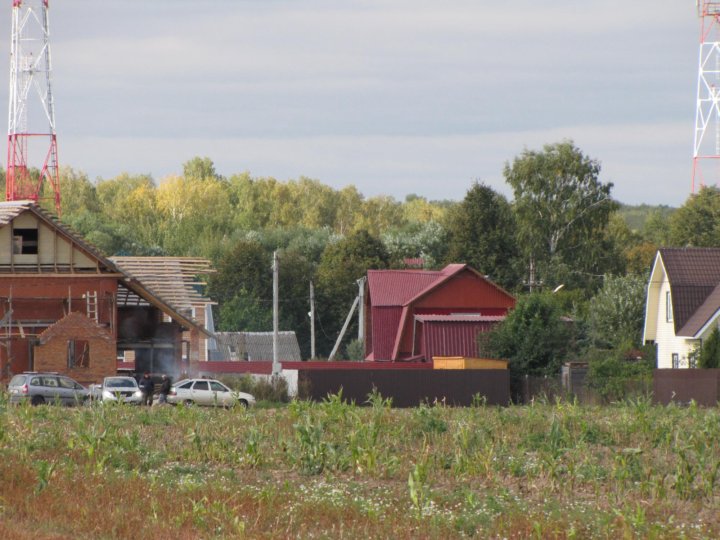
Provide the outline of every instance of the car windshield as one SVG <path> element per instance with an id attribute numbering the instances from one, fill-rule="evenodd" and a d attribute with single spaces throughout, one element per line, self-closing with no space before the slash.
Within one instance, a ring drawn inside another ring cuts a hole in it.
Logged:
<path id="1" fill-rule="evenodd" d="M 135 380 L 130 378 L 117 378 L 113 379 L 105 379 L 105 387 L 110 388 L 137 388 L 137 384 Z"/>

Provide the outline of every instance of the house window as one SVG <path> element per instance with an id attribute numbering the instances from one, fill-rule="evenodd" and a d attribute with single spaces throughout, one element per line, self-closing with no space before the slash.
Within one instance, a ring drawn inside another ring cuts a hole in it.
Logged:
<path id="1" fill-rule="evenodd" d="M 38 254 L 38 229 L 27 229 L 17 228 L 13 230 L 13 254 Z"/>
<path id="2" fill-rule="evenodd" d="M 68 343 L 68 368 L 89 368 L 89 342 L 85 340 L 70 340 Z"/>
<path id="3" fill-rule="evenodd" d="M 672 368 L 674 369 L 678 369 L 679 367 L 679 354 L 677 353 L 673 353 L 672 356 Z"/>
<path id="4" fill-rule="evenodd" d="M 671 293 L 670 291 L 666 291 L 666 321 L 669 322 L 673 322 L 673 315 L 672 306 Z"/>
<path id="5" fill-rule="evenodd" d="M 696 369 L 697 367 L 697 355 L 693 354 L 692 354 L 688 356 L 688 367 L 691 369 Z"/>

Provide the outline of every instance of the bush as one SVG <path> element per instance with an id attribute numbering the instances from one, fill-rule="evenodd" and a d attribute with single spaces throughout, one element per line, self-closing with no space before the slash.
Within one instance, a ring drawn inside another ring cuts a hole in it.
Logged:
<path id="1" fill-rule="evenodd" d="M 360 361 L 364 359 L 365 355 L 365 348 L 363 340 L 354 339 L 348 344 L 346 348 L 346 358 L 351 361 Z"/>
<path id="2" fill-rule="evenodd" d="M 219 378 L 232 389 L 252 394 L 258 401 L 267 401 L 279 403 L 285 403 L 289 402 L 288 387 L 286 380 L 282 377 L 272 380 L 266 377 L 256 377 L 247 374 L 240 376 L 226 375 Z"/>
<path id="3" fill-rule="evenodd" d="M 708 369 L 720 367 L 720 330 L 716 327 L 707 339 L 703 341 L 697 357 L 697 365 L 699 368 Z"/>
<path id="4" fill-rule="evenodd" d="M 596 391 L 607 402 L 617 401 L 640 394 L 646 394 L 652 386 L 652 373 L 655 363 L 655 350 L 653 346 L 647 346 L 640 349 L 628 346 L 614 350 L 607 350 L 593 349 L 588 353 L 589 367 L 586 381 L 588 386 Z"/>

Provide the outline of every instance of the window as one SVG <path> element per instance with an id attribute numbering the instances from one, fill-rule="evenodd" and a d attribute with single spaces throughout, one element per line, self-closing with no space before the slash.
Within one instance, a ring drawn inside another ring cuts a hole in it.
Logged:
<path id="1" fill-rule="evenodd" d="M 672 304 L 671 293 L 670 291 L 666 291 L 666 321 L 669 322 L 673 322 L 673 317 Z"/>
<path id="2" fill-rule="evenodd" d="M 178 388 L 183 389 L 190 389 L 193 383 L 190 381 L 188 382 L 183 384 L 178 387 Z"/>
<path id="3" fill-rule="evenodd" d="M 217 382 L 213 381 L 210 382 L 210 387 L 212 391 L 217 392 L 228 392 L 228 389 L 221 384 Z"/>
<path id="4" fill-rule="evenodd" d="M 58 383 L 56 378 L 54 377 L 42 377 L 42 386 L 51 387 L 58 387 Z"/>
<path id="5" fill-rule="evenodd" d="M 59 384 L 61 388 L 69 389 L 73 390 L 77 387 L 75 387 L 75 382 L 70 379 L 69 379 L 61 377 L 57 380 L 59 380 Z"/>
<path id="6" fill-rule="evenodd" d="M 38 254 L 38 229 L 27 229 L 17 228 L 13 230 L 13 254 Z"/>
<path id="7" fill-rule="evenodd" d="M 85 340 L 70 340 L 68 343 L 68 353 L 67 357 L 68 363 L 68 368 L 89 368 L 89 343 Z"/>
<path id="8" fill-rule="evenodd" d="M 672 356 L 672 368 L 674 369 L 678 369 L 679 367 L 679 354 L 677 353 L 673 353 Z"/>
<path id="9" fill-rule="evenodd" d="M 197 381 L 194 386 L 193 390 L 206 391 L 209 389 L 207 381 Z"/>

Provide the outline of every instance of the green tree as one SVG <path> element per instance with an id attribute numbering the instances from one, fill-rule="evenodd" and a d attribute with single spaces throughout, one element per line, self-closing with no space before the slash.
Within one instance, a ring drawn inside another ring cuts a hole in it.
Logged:
<path id="1" fill-rule="evenodd" d="M 555 375 L 564 361 L 573 350 L 574 341 L 572 327 L 561 318 L 561 312 L 555 298 L 549 293 L 533 293 L 519 298 L 516 306 L 499 326 L 488 334 L 481 334 L 479 344 L 482 352 L 492 357 L 510 360 L 509 366 L 514 377 L 525 375 L 536 376 Z"/>
<path id="2" fill-rule="evenodd" d="M 367 231 L 360 231 L 327 246 L 321 258 L 317 272 L 317 284 L 316 288 L 318 304 L 317 308 L 323 333 L 317 339 L 318 354 L 325 355 L 329 353 L 358 291 L 357 280 L 366 276 L 368 269 L 388 269 L 389 259 L 386 249 L 379 239 L 370 235 Z M 357 330 L 356 322 L 348 329 L 348 336 Z"/>
<path id="3" fill-rule="evenodd" d="M 423 258 L 423 268 L 434 268 L 445 262 L 448 242 L 448 235 L 446 230 L 439 222 L 433 221 L 427 222 L 414 222 L 398 231 L 385 232 L 381 238 L 388 252 L 391 263 L 394 267 L 404 267 L 404 258 Z"/>
<path id="4" fill-rule="evenodd" d="M 84 172 L 74 170 L 70 167 L 65 166 L 60 168 L 59 177 L 63 218 L 68 215 L 74 215 L 83 212 L 100 213 L 100 206 L 95 187 L 90 181 Z"/>
<path id="5" fill-rule="evenodd" d="M 697 247 L 720 247 L 720 189 L 716 186 L 704 186 L 695 194 L 690 195 L 684 205 L 671 215 L 669 237 L 670 245 L 682 247 L 688 246 Z"/>
<path id="6" fill-rule="evenodd" d="M 257 242 L 250 240 L 240 240 L 227 252 L 223 255 L 217 264 L 217 273 L 211 276 L 209 282 L 208 295 L 219 304 L 217 325 L 220 330 L 231 331 L 240 331 L 248 329 L 236 325 L 247 324 L 254 316 L 261 322 L 265 321 L 268 313 L 272 314 L 272 288 L 271 255 Z"/>
<path id="7" fill-rule="evenodd" d="M 589 286 L 589 280 L 607 271 L 617 260 L 608 259 L 608 247 L 605 232 L 611 214 L 618 206 L 610 197 L 612 183 L 605 184 L 599 181 L 600 163 L 583 154 L 570 140 L 545 146 L 541 152 L 526 150 L 510 164 L 505 165 L 504 176 L 514 193 L 514 207 L 518 225 L 518 241 L 525 257 L 535 262 L 540 276 L 549 286 L 573 280 L 579 286 Z"/>
<path id="8" fill-rule="evenodd" d="M 489 275 L 492 280 L 507 288 L 514 288 L 519 285 L 521 273 L 520 255 L 515 238 L 516 234 L 516 222 L 510 205 L 505 198 L 486 185 L 476 182 L 468 191 L 463 201 L 449 212 L 447 227 L 449 239 L 446 263 L 467 263 L 484 275 Z"/>
<path id="9" fill-rule="evenodd" d="M 221 176 L 217 174 L 213 161 L 207 157 L 195 157 L 183 164 L 183 176 L 185 179 L 204 180 L 212 179 L 213 180 L 220 180 Z"/>
<path id="10" fill-rule="evenodd" d="M 622 343 L 632 343 L 638 346 L 644 322 L 646 293 L 646 279 L 644 275 L 631 275 L 624 276 L 606 276 L 601 290 L 594 296 L 589 304 L 589 331 L 596 347 L 615 347 Z"/>
<path id="11" fill-rule="evenodd" d="M 699 368 L 707 369 L 720 367 L 720 330 L 716 326 L 705 341 L 704 340 L 700 349 L 697 362 Z"/>
<path id="12" fill-rule="evenodd" d="M 646 345 L 639 348 L 633 344 L 623 344 L 612 351 L 595 349 L 588 352 L 588 369 L 586 381 L 587 385 L 598 393 L 605 402 L 613 402 L 635 396 L 647 395 L 652 389 L 653 370 L 655 365 L 656 351 L 653 345 Z"/>

